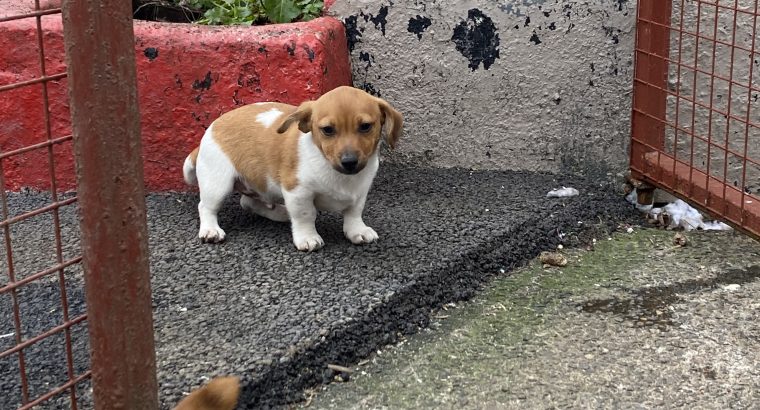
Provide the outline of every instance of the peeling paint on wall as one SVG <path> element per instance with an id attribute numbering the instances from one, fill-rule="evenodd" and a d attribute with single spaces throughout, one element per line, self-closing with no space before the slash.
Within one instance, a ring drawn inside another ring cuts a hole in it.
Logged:
<path id="1" fill-rule="evenodd" d="M 470 62 L 469 67 L 474 71 L 482 64 L 484 69 L 488 70 L 499 56 L 499 35 L 493 20 L 484 14 L 478 9 L 470 9 L 466 20 L 461 21 L 455 28 L 451 39 L 455 44 L 458 51 Z"/>
<path id="2" fill-rule="evenodd" d="M 411 33 L 417 34 L 418 40 L 421 40 L 422 35 L 427 28 L 432 24 L 429 18 L 418 15 L 416 17 L 410 18 L 407 30 Z"/>
<path id="3" fill-rule="evenodd" d="M 627 166 L 630 119 L 635 6 L 635 0 L 499 0 L 465 0 L 454 2 L 438 0 L 339 0 L 329 12 L 345 22 L 352 56 L 354 85 L 388 100 L 405 114 L 405 134 L 395 157 L 408 158 L 442 166 L 553 171 L 600 170 L 604 172 L 624 170 Z"/>

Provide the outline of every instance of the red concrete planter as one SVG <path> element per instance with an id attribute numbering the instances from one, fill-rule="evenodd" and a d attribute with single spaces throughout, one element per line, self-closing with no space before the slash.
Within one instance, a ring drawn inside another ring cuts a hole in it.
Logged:
<path id="1" fill-rule="evenodd" d="M 344 28 L 341 22 L 327 16 L 309 22 L 253 27 L 212 27 L 184 24 L 135 22 L 136 50 L 146 185 L 152 191 L 186 190 L 181 173 L 182 164 L 189 150 L 199 142 L 205 128 L 222 113 L 239 105 L 262 101 L 277 101 L 295 104 L 307 99 L 312 99 L 338 86 L 351 84 L 349 58 Z M 0 153 L 46 141 L 45 116 L 42 101 L 42 86 L 38 84 L 0 93 Z M 0 24 L 0 86 L 40 77 L 38 50 L 36 44 L 34 18 Z M 6 189 L 24 188 L 49 189 L 49 169 L 46 150 L 37 150 L 2 160 Z M 60 16 L 45 16 L 43 20 L 46 71 L 48 75 L 66 72 Z M 57 138 L 71 134 L 65 78 L 48 85 L 52 137 Z M 54 146 L 56 182 L 61 189 L 75 189 L 75 172 L 71 153 L 72 145 L 69 141 Z"/>

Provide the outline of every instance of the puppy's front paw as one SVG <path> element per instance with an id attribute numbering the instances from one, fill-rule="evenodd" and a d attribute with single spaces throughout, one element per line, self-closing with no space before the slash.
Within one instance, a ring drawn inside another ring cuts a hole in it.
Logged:
<path id="1" fill-rule="evenodd" d="M 371 243 L 377 241 L 379 237 L 375 230 L 369 227 L 365 226 L 365 227 L 346 232 L 345 233 L 346 237 L 354 244 L 358 245 Z"/>
<path id="2" fill-rule="evenodd" d="M 293 237 L 294 244 L 298 250 L 308 252 L 314 251 L 320 249 L 324 246 L 324 242 L 319 234 L 314 233 L 309 235 L 294 235 L 294 239 Z"/>
<path id="3" fill-rule="evenodd" d="M 225 232 L 220 227 L 217 226 L 213 227 L 201 227 L 198 235 L 202 242 L 207 243 L 217 243 L 222 242 L 225 238 Z"/>

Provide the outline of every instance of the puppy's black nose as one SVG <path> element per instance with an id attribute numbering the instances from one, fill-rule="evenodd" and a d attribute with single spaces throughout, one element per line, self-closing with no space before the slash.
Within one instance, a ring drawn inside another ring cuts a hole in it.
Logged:
<path id="1" fill-rule="evenodd" d="M 354 153 L 345 153 L 341 155 L 341 165 L 344 170 L 349 173 L 355 172 L 357 169 L 359 161 L 357 155 Z"/>

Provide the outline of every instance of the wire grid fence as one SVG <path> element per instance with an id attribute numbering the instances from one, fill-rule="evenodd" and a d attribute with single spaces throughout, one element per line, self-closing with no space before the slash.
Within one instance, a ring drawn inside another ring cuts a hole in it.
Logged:
<path id="1" fill-rule="evenodd" d="M 57 162 L 73 163 L 72 134 L 59 135 L 62 129 L 51 116 L 51 111 L 63 107 L 50 107 L 50 92 L 65 92 L 65 72 L 49 72 L 49 57 L 45 53 L 46 41 L 43 28 L 43 16 L 61 14 L 61 9 L 40 10 L 39 1 L 34 1 L 35 8 L 26 12 L 0 17 L 0 27 L 36 19 L 34 37 L 27 37 L 28 43 L 14 45 L 20 49 L 37 48 L 38 72 L 33 74 L 25 72 L 3 77 L 0 83 L 0 96 L 19 103 L 3 115 L 5 135 L 0 138 L 0 270 L 0 394 L 0 408 L 31 408 L 43 403 L 55 407 L 81 408 L 89 390 L 90 377 L 86 321 L 82 283 L 81 254 L 78 242 L 79 235 L 75 208 L 77 199 L 56 180 Z M 14 119 L 31 117 L 42 122 L 42 135 L 31 135 L 20 141 L 12 136 Z M 37 181 L 37 188 L 44 188 L 39 192 L 9 192 L 10 187 L 17 188 L 18 177 L 30 174 L 43 175 L 46 180 Z M 23 111 L 36 105 L 36 114 Z"/>
<path id="2" fill-rule="evenodd" d="M 757 52 L 760 41 L 757 30 L 759 11 L 758 0 L 641 0 L 638 5 L 631 157 L 631 167 L 633 174 L 688 200 L 714 216 L 718 217 L 756 237 L 760 236 L 760 57 Z"/>

